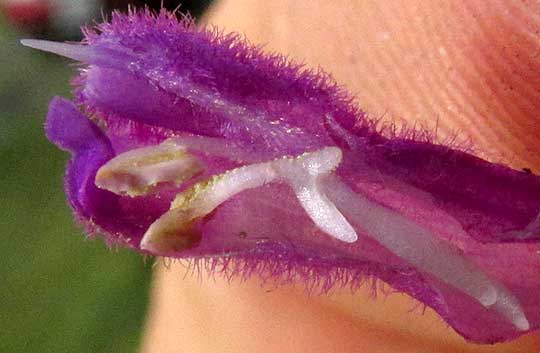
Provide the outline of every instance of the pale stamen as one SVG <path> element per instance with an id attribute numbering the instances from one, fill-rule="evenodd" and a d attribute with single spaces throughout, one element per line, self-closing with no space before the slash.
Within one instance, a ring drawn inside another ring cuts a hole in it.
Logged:
<path id="1" fill-rule="evenodd" d="M 194 156 L 188 153 L 186 147 L 167 141 L 159 145 L 140 148 L 123 153 L 110 160 L 98 170 L 94 183 L 99 187 L 121 195 L 136 196 L 147 194 L 153 191 L 159 186 L 166 183 L 171 183 L 177 185 L 192 178 L 203 171 L 203 166 Z"/>
<path id="2" fill-rule="evenodd" d="M 341 151 L 335 147 L 327 147 L 315 152 L 307 153 L 294 158 L 283 158 L 264 163 L 254 164 L 234 169 L 196 184 L 188 190 L 178 195 L 172 204 L 170 210 L 152 224 L 148 229 L 141 242 L 141 248 L 159 254 L 165 254 L 179 249 L 186 242 L 182 240 L 187 235 L 192 236 L 194 232 L 191 227 L 194 221 L 203 217 L 211 212 L 224 201 L 245 190 L 259 187 L 271 182 L 284 182 L 290 185 L 309 216 L 319 228 L 335 238 L 348 242 L 353 242 L 358 239 L 355 231 L 345 218 L 322 191 L 320 179 L 329 174 L 337 167 L 341 160 Z"/>
<path id="3" fill-rule="evenodd" d="M 486 308 L 492 307 L 510 321 L 517 329 L 525 331 L 529 329 L 529 324 L 518 300 L 501 284 L 487 277 L 484 272 L 460 253 L 458 249 L 439 239 L 427 229 L 410 221 L 395 211 L 379 205 L 357 194 L 337 178 L 333 177 L 326 180 L 325 187 L 332 192 L 327 193 L 338 207 L 353 224 L 365 230 L 367 234 L 375 239 L 382 245 L 404 260 L 413 265 L 423 272 L 432 274 L 438 279 L 455 287 L 475 299 Z"/>
<path id="4" fill-rule="evenodd" d="M 282 182 L 290 185 L 301 205 L 318 228 L 335 238 L 347 242 L 357 241 L 357 235 L 349 220 L 395 254 L 423 272 L 428 273 L 469 295 L 485 307 L 495 309 L 518 329 L 524 331 L 529 329 L 529 323 L 518 300 L 501 284 L 488 278 L 484 272 L 460 253 L 458 249 L 439 239 L 428 230 L 392 210 L 377 204 L 357 194 L 332 174 L 343 158 L 338 147 L 327 147 L 317 151 L 306 153 L 297 157 L 287 157 L 263 163 L 258 163 L 236 168 L 198 183 L 176 196 L 169 210 L 149 226 L 139 246 L 155 254 L 165 255 L 196 246 L 202 235 L 192 227 L 194 222 L 207 215 L 224 202 L 242 191 L 259 187 L 272 182 Z M 141 148 L 121 154 L 104 165 L 97 173 L 96 185 L 119 194 L 136 195 L 146 194 L 158 185 L 165 182 L 181 183 L 201 172 L 202 166 L 181 144 L 181 139 L 172 139 L 157 146 Z M 213 145 L 213 140 L 200 146 Z"/>

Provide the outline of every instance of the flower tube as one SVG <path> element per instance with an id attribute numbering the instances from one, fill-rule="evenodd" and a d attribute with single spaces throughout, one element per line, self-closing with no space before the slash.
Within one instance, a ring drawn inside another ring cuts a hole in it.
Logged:
<path id="1" fill-rule="evenodd" d="M 220 265 L 239 275 L 262 275 L 321 284 L 323 291 L 339 284 L 354 287 L 367 278 L 378 278 L 433 308 L 459 333 L 471 341 L 489 343 L 511 339 L 540 326 L 540 177 L 488 162 L 461 150 L 432 142 L 427 133 L 389 134 L 354 105 L 354 100 L 325 73 L 298 66 L 283 56 L 266 54 L 240 37 L 210 28 L 197 28 L 190 20 L 180 20 L 164 11 L 156 15 L 138 10 L 127 15 L 115 14 L 109 22 L 85 31 L 86 38 L 80 45 L 27 40 L 23 44 L 81 62 L 73 101 L 55 97 L 50 106 L 46 128 L 50 141 L 73 154 L 66 173 L 66 193 L 77 218 L 87 226 L 88 234 L 102 233 L 109 243 L 123 244 L 142 253 L 203 261 L 215 270 Z"/>

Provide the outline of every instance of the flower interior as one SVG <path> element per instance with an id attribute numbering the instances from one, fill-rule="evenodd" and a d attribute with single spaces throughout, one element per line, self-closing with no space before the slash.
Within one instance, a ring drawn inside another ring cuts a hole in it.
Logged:
<path id="1" fill-rule="evenodd" d="M 85 40 L 78 45 L 26 39 L 22 44 L 80 61 L 73 101 L 56 97 L 50 105 L 46 126 L 48 139 L 73 155 L 66 172 L 66 193 L 72 209 L 89 234 L 101 233 L 109 243 L 125 245 L 144 254 L 203 261 L 211 271 L 228 271 L 234 275 L 301 281 L 326 291 L 338 285 L 356 288 L 367 279 L 379 279 L 435 309 L 449 325 L 470 341 L 490 343 L 511 339 L 540 327 L 540 177 L 489 162 L 447 144 L 436 143 L 427 131 L 404 130 L 398 134 L 391 126 L 381 126 L 359 109 L 350 95 L 321 70 L 309 70 L 280 55 L 267 55 L 237 34 L 226 35 L 213 28 L 197 28 L 190 20 L 177 20 L 173 14 L 136 11 L 126 15 L 115 14 L 109 22 L 85 30 Z"/>

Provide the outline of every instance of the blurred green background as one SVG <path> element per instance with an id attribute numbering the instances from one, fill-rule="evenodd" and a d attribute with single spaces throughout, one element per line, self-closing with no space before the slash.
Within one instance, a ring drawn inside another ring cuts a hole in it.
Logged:
<path id="1" fill-rule="evenodd" d="M 49 100 L 55 95 L 70 96 L 69 81 L 75 70 L 66 60 L 25 48 L 19 44 L 19 38 L 32 34 L 23 34 L 7 24 L 0 14 L 0 231 L 0 246 L 2 250 L 0 272 L 0 353 L 67 352 L 137 352 L 141 336 L 149 295 L 149 287 L 152 261 L 144 261 L 142 257 L 125 249 L 109 249 L 101 239 L 85 239 L 81 229 L 74 222 L 63 193 L 63 174 L 68 155 L 58 150 L 46 140 L 42 128 Z"/>

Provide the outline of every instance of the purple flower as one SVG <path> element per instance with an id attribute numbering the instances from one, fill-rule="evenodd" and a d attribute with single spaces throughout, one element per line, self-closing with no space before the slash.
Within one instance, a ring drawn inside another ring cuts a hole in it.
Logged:
<path id="1" fill-rule="evenodd" d="M 240 275 L 276 276 L 285 280 L 300 279 L 325 291 L 337 284 L 356 287 L 367 278 L 377 277 L 435 309 L 452 327 L 469 340 L 488 343 L 507 340 L 540 327 L 540 177 L 487 162 L 465 152 L 431 142 L 424 134 L 387 134 L 353 105 L 351 97 L 324 73 L 303 68 L 278 55 L 267 55 L 235 34 L 225 34 L 213 29 L 200 29 L 165 12 L 155 15 L 142 11 L 127 15 L 115 14 L 111 21 L 86 32 L 86 40 L 79 45 L 27 40 L 26 45 L 72 58 L 83 63 L 75 84 L 75 102 L 55 97 L 50 106 L 46 128 L 49 139 L 72 154 L 66 177 L 66 190 L 71 207 L 90 233 L 102 232 L 110 243 L 121 243 L 143 253 L 201 260 L 210 266 L 220 265 Z"/>

